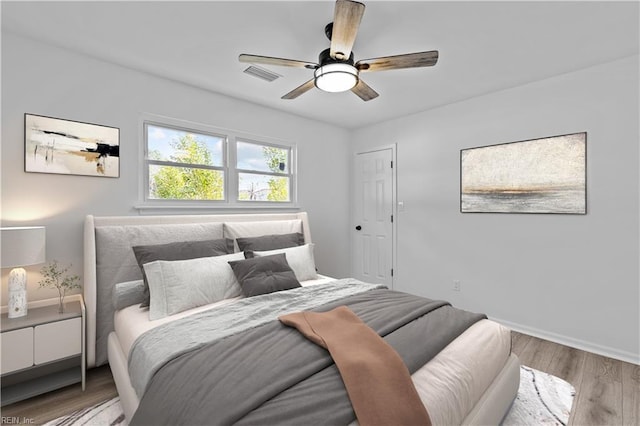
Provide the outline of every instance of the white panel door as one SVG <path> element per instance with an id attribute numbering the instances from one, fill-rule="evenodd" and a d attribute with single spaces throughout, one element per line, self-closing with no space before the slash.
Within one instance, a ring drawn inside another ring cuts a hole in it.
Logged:
<path id="1" fill-rule="evenodd" d="M 353 235 L 352 272 L 354 278 L 367 282 L 384 284 L 391 288 L 393 283 L 392 271 L 393 265 L 393 171 L 392 167 L 393 153 L 392 148 L 356 154 L 355 162 Z"/>

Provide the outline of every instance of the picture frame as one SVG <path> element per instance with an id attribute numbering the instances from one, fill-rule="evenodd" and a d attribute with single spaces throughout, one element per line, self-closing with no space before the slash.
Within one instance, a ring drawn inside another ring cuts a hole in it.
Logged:
<path id="1" fill-rule="evenodd" d="M 586 171 L 586 150 L 587 132 L 569 134 L 465 149 L 460 151 L 460 213 L 519 213 L 554 214 L 587 214 Z"/>
<path id="2" fill-rule="evenodd" d="M 24 162 L 25 172 L 118 178 L 120 174 L 119 137 L 120 128 L 40 115 L 25 113 L 24 125 L 25 149 L 25 157 Z"/>

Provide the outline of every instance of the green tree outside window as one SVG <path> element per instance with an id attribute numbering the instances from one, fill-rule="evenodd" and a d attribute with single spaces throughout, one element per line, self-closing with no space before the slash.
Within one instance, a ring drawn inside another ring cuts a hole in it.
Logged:
<path id="1" fill-rule="evenodd" d="M 167 199 L 208 200 L 224 200 L 224 180 L 222 171 L 193 167 L 160 166 L 158 170 L 152 176 L 152 192 L 156 198 Z M 169 159 L 174 162 L 192 165 L 212 165 L 212 155 L 208 147 L 191 134 L 187 134 L 171 142 L 174 152 Z M 160 153 L 151 151 L 149 159 L 160 159 Z"/>
<path id="2" fill-rule="evenodd" d="M 275 173 L 279 173 L 283 172 L 283 164 L 286 168 L 287 160 L 287 151 L 283 149 L 279 148 L 264 146 L 262 149 L 269 169 Z M 288 186 L 289 181 L 287 178 L 274 176 L 269 179 L 268 183 L 269 189 L 269 193 L 267 197 L 268 201 L 289 201 L 289 190 Z"/>

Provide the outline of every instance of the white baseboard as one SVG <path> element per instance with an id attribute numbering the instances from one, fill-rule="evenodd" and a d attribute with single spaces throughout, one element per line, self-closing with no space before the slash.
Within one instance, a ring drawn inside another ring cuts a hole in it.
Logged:
<path id="1" fill-rule="evenodd" d="M 624 351 L 618 349 L 596 344 L 582 340 L 539 329 L 523 325 L 498 318 L 489 318 L 515 331 L 549 341 L 600 355 L 634 364 L 640 365 L 640 354 Z"/>

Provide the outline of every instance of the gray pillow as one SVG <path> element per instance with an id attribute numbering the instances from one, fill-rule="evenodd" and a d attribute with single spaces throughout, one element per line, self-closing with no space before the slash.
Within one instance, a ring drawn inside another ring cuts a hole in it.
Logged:
<path id="1" fill-rule="evenodd" d="M 255 257 L 267 256 L 281 253 L 285 254 L 287 262 L 300 282 L 310 280 L 314 280 L 318 278 L 316 270 L 313 252 L 313 244 L 306 244 L 306 245 L 274 250 L 264 251 L 245 251 L 244 254 L 247 259 Z"/>
<path id="2" fill-rule="evenodd" d="M 137 246 L 132 247 L 138 264 L 142 271 L 144 284 L 144 300 L 141 304 L 141 307 L 148 307 L 150 302 L 150 295 L 148 282 L 143 265 L 158 260 L 173 261 L 216 256 L 234 253 L 233 240 L 225 238 L 221 239 L 198 241 L 189 241 L 168 243 L 164 244 Z"/>
<path id="3" fill-rule="evenodd" d="M 260 257 L 237 261 L 230 261 L 229 264 L 242 288 L 244 295 L 248 297 L 301 287 L 293 271 L 287 263 L 285 253 L 275 255 Z"/>
<path id="4" fill-rule="evenodd" d="M 289 234 L 281 234 L 267 235 L 255 237 L 243 237 L 235 239 L 241 252 L 249 250 L 254 251 L 263 251 L 287 248 L 292 247 L 299 246 L 304 244 L 304 235 L 301 233 L 293 233 Z"/>
<path id="5" fill-rule="evenodd" d="M 144 300 L 144 285 L 143 280 L 136 280 L 116 284 L 114 288 L 113 297 L 114 310 L 120 310 L 124 308 L 136 304 L 141 304 Z"/>

